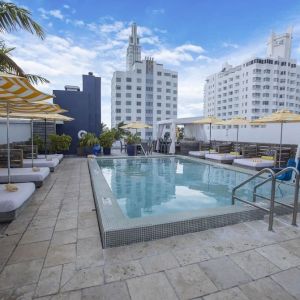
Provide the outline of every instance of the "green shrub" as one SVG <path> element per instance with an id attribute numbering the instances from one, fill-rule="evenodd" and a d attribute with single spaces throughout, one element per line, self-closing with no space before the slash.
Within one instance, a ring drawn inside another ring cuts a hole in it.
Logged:
<path id="1" fill-rule="evenodd" d="M 136 134 L 128 134 L 127 139 L 126 137 L 127 144 L 139 144 L 141 142 L 141 138 Z"/>
<path id="2" fill-rule="evenodd" d="M 115 139 L 115 132 L 111 130 L 109 130 L 102 133 L 99 138 L 100 145 L 104 148 L 111 148 L 113 143 L 114 143 Z"/>
<path id="3" fill-rule="evenodd" d="M 87 132 L 89 133 L 84 134 L 82 138 L 79 141 L 80 148 L 81 147 L 92 147 L 98 144 L 99 144 L 99 140 L 94 133 L 93 133 Z"/>
<path id="4" fill-rule="evenodd" d="M 51 151 L 57 153 L 55 152 L 65 151 L 69 150 L 72 140 L 71 136 L 63 134 L 62 135 L 52 134 L 50 136 L 49 134 L 50 145 Z"/>

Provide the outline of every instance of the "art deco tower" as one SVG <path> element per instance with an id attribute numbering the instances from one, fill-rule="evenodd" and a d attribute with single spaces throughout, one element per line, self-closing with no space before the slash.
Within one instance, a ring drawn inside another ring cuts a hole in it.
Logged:
<path id="1" fill-rule="evenodd" d="M 136 61 L 141 61 L 141 47 L 139 43 L 139 38 L 137 34 L 137 28 L 136 23 L 133 23 L 131 27 L 131 34 L 129 37 L 129 44 L 127 49 L 126 66 L 127 71 L 133 70 L 131 69 Z"/>

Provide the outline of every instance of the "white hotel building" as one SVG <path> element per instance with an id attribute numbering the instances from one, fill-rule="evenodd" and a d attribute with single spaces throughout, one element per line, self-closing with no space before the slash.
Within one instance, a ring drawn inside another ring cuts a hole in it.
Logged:
<path id="1" fill-rule="evenodd" d="M 300 66 L 297 66 L 296 60 L 291 59 L 292 34 L 291 31 L 281 35 L 272 34 L 268 42 L 267 55 L 265 58 L 252 58 L 235 67 L 225 64 L 220 72 L 207 77 L 204 89 L 204 116 L 214 116 L 221 119 L 229 119 L 235 116 L 242 116 L 253 120 L 265 115 L 270 114 L 280 109 L 287 109 L 296 113 L 300 113 Z"/>
<path id="2" fill-rule="evenodd" d="M 178 89 L 178 77 L 177 72 L 165 69 L 162 64 L 158 64 L 151 58 L 146 58 L 141 61 L 141 48 L 138 37 L 136 24 L 133 24 L 131 34 L 129 38 L 129 44 L 127 50 L 126 71 L 118 71 L 114 72 L 111 84 L 111 126 L 114 127 L 122 121 L 128 123 L 138 121 L 148 124 L 152 126 L 158 121 L 166 119 L 170 119 L 177 118 Z M 153 137 L 153 129 L 140 130 L 141 138 L 146 139 Z"/>

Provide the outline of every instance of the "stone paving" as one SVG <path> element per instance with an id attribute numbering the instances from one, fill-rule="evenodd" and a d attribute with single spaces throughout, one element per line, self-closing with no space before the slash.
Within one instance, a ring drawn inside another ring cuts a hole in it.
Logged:
<path id="1" fill-rule="evenodd" d="M 31 202 L 17 219 L 11 223 L 0 227 L 0 299 L 62 299 L 149 300 L 197 299 L 208 300 L 240 300 L 274 299 L 283 300 L 300 299 L 300 229 L 289 225 L 290 216 L 284 216 L 276 219 L 273 232 L 268 232 L 266 221 L 255 221 L 159 240 L 102 250 L 86 158 L 66 158 L 41 188 L 36 191 Z"/>

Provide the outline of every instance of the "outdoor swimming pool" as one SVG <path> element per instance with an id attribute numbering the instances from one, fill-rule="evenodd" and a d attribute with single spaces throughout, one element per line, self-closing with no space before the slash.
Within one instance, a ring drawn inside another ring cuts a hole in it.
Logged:
<path id="1" fill-rule="evenodd" d="M 261 219 L 266 215 L 265 211 L 237 202 L 233 206 L 231 202 L 231 194 L 234 187 L 257 172 L 231 166 L 218 164 L 193 158 L 178 156 L 160 156 L 152 157 L 112 157 L 88 160 L 103 247 L 111 247 L 166 237 L 239 223 L 245 221 Z M 276 189 L 276 198 L 281 201 L 290 202 L 294 192 L 292 187 L 286 184 L 280 184 Z M 240 198 L 251 200 L 253 187 L 266 177 L 262 177 L 245 185 L 237 194 Z M 258 193 L 264 196 L 270 196 L 270 187 L 265 185 L 258 189 Z M 269 207 L 269 202 L 258 197 L 257 203 L 262 206 Z M 288 213 L 280 207 L 275 208 L 276 213 Z"/>
<path id="2" fill-rule="evenodd" d="M 129 218 L 138 218 L 155 215 L 169 214 L 178 212 L 227 206 L 231 205 L 231 194 L 234 187 L 243 181 L 249 178 L 249 174 L 231 170 L 227 168 L 176 157 L 166 157 L 162 158 L 122 159 L 100 160 L 98 162 L 103 174 L 115 197 L 124 215 Z M 245 198 L 250 194 L 254 186 L 259 180 L 249 183 L 239 193 Z M 292 191 L 283 186 L 280 189 L 279 197 L 289 195 Z M 261 194 L 268 196 L 269 190 L 265 187 L 260 190 Z"/>

